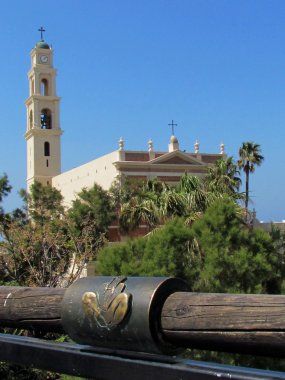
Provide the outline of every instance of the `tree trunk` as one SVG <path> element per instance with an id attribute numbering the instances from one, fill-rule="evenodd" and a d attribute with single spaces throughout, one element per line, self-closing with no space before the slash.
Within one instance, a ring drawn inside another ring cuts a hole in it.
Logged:
<path id="1" fill-rule="evenodd" d="M 247 160 L 246 169 L 246 194 L 245 205 L 246 215 L 248 210 L 249 194 L 249 163 Z"/>

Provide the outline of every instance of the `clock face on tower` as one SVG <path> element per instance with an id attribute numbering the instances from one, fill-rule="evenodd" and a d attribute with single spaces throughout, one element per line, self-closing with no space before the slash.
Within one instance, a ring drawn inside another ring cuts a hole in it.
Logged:
<path id="1" fill-rule="evenodd" d="M 41 55 L 40 58 L 40 62 L 43 63 L 47 63 L 48 61 L 48 56 L 44 55 Z"/>

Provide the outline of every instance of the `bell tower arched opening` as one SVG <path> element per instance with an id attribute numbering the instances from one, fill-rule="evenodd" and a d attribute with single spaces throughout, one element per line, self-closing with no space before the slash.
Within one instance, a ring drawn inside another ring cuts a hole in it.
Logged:
<path id="1" fill-rule="evenodd" d="M 49 109 L 45 108 L 46 109 L 42 109 L 41 114 L 41 129 L 52 129 L 52 118 L 51 111 Z"/>
<path id="2" fill-rule="evenodd" d="M 47 79 L 42 79 L 41 82 L 40 92 L 42 96 L 48 96 L 49 94 L 49 84 Z"/>

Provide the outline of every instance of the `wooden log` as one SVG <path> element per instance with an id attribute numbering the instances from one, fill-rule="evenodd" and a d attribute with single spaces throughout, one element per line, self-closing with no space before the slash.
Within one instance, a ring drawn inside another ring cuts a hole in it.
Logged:
<path id="1" fill-rule="evenodd" d="M 209 294 L 178 292 L 169 296 L 162 307 L 160 326 L 165 340 L 181 347 L 195 348 L 218 351 L 260 354 L 285 357 L 285 296 L 267 295 Z M 10 327 L 55 332 L 53 331 L 63 332 L 61 320 L 61 303 L 66 289 L 51 288 L 0 287 L 0 327 Z"/>
<path id="2" fill-rule="evenodd" d="M 182 347 L 196 348 L 210 350 L 259 354 L 274 356 L 285 356 L 285 297 L 274 295 L 247 295 L 225 294 L 182 293 L 178 292 L 168 297 L 163 306 L 161 317 L 161 325 L 165 339 Z"/>
<path id="3" fill-rule="evenodd" d="M 0 286 L 0 326 L 5 327 L 20 328 L 32 330 L 39 330 L 53 332 L 63 332 L 61 321 L 61 302 L 65 292 L 65 289 L 57 288 L 39 288 L 17 287 L 12 287 Z"/>

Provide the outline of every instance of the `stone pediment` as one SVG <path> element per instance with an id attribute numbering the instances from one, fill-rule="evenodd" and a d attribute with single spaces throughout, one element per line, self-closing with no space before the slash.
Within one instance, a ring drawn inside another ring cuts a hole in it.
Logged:
<path id="1" fill-rule="evenodd" d="M 180 157 L 174 157 L 167 160 L 164 160 L 156 163 L 159 164 L 178 164 L 182 165 L 189 164 L 193 164 L 193 162 L 189 162 L 187 159 L 187 161 L 183 159 Z"/>
<path id="2" fill-rule="evenodd" d="M 197 159 L 196 158 L 184 153 L 180 151 L 175 151 L 173 152 L 167 153 L 157 158 L 150 161 L 151 164 L 156 164 L 156 165 L 160 164 L 167 165 L 203 165 L 202 162 Z"/>

